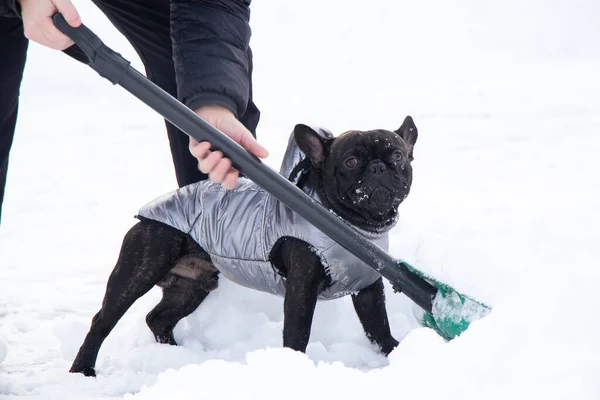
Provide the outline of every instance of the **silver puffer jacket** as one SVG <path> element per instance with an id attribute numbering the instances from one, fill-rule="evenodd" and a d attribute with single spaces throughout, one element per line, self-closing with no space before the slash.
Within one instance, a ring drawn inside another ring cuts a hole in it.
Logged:
<path id="1" fill-rule="evenodd" d="M 293 237 L 309 243 L 322 261 L 326 273 L 330 279 L 330 284 L 319 296 L 320 300 L 334 299 L 363 289 L 375 282 L 381 275 L 314 227 L 302 217 L 248 179 L 240 178 L 238 185 L 234 190 L 227 191 L 218 184 L 207 181 L 192 184 L 160 197 L 141 208 L 138 213 L 139 217 L 162 222 L 190 235 L 210 256 L 216 268 L 227 278 L 243 286 L 281 296 L 285 296 L 285 279 L 270 262 L 270 254 L 275 244 L 283 237 Z M 292 134 L 279 172 L 288 178 L 296 165 L 305 158 L 305 154 L 299 149 Z M 389 242 L 387 232 L 374 234 L 360 230 L 362 234 L 387 251 Z M 319 202 L 318 196 L 311 187 L 303 187 L 304 192 Z M 316 129 L 322 136 L 331 137 L 331 133 L 322 129 Z"/>

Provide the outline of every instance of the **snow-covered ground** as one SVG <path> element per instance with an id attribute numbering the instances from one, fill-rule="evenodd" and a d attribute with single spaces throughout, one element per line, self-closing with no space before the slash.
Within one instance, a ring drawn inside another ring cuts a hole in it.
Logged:
<path id="1" fill-rule="evenodd" d="M 318 1 L 288 2 L 265 0 L 253 3 L 252 15 L 256 102 L 263 112 L 258 137 L 272 151 L 267 163 L 277 169 L 291 128 L 298 122 L 323 125 L 338 133 L 348 129 L 397 128 L 407 113 L 414 117 L 420 134 L 415 151 L 413 191 L 401 208 L 401 222 L 393 232 L 391 252 L 495 308 L 492 313 L 449 344 L 430 330 L 416 326 L 411 301 L 388 288 L 387 303 L 393 334 L 403 342 L 386 360 L 366 340 L 348 298 L 318 304 L 307 355 L 281 349 L 282 299 L 244 289 L 224 281 L 199 309 L 175 327 L 180 347 L 155 344 L 143 318 L 161 296 L 155 288 L 132 307 L 105 343 L 99 355 L 96 380 L 67 372 L 100 303 L 123 236 L 139 206 L 175 187 L 167 141 L 161 118 L 123 91 L 62 54 L 31 44 L 22 93 L 22 106 L 12 156 L 0 237 L 0 335 L 6 346 L 0 345 L 0 398 L 79 399 L 303 399 L 310 398 L 503 399 L 507 398 L 600 399 L 600 347 L 598 246 L 600 242 L 600 87 L 599 6 L 594 0 L 481 2 L 477 1 Z M 142 65 L 129 45 L 88 1 L 78 1 L 85 23 L 138 68 Z"/>

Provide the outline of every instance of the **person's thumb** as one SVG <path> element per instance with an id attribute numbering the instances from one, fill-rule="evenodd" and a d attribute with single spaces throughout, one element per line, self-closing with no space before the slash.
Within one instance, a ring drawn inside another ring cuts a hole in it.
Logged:
<path id="1" fill-rule="evenodd" d="M 81 18 L 75 7 L 70 0 L 54 0 L 53 2 L 58 11 L 63 15 L 65 19 L 69 24 L 70 26 L 75 27 L 79 27 L 81 24 Z"/>
<path id="2" fill-rule="evenodd" d="M 242 136 L 240 143 L 241 146 L 251 153 L 260 158 L 266 158 L 269 154 L 268 150 L 259 143 L 252 135 L 248 133 Z"/>

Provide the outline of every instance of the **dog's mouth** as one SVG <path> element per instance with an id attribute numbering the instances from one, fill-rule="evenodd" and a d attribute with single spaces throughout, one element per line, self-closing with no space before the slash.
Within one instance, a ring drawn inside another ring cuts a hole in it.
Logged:
<path id="1" fill-rule="evenodd" d="M 392 196 L 391 192 L 387 189 L 382 187 L 378 187 L 374 189 L 369 197 L 369 204 L 372 208 L 376 208 L 389 209 L 392 200 Z"/>
<path id="2" fill-rule="evenodd" d="M 366 185 L 356 185 L 348 189 L 343 192 L 339 191 L 330 197 L 326 195 L 327 191 L 323 192 L 323 198 L 332 200 L 325 200 L 326 204 L 341 213 L 347 221 L 363 229 L 373 232 L 381 232 L 393 224 L 396 218 L 399 205 L 408 193 L 404 193 L 395 186 L 392 188 L 380 184 L 372 185 Z"/>
<path id="3" fill-rule="evenodd" d="M 382 185 L 379 185 L 371 189 L 363 188 L 355 189 L 353 195 L 349 196 L 352 200 L 353 204 L 363 209 L 373 216 L 381 217 L 387 215 L 392 210 L 404 199 L 404 195 L 388 188 Z"/>

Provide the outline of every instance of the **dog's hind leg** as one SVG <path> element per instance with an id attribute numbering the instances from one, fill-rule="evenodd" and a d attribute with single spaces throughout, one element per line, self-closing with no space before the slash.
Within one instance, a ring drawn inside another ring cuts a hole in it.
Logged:
<path id="1" fill-rule="evenodd" d="M 218 287 L 218 271 L 205 254 L 194 253 L 181 258 L 165 279 L 158 284 L 163 288 L 163 296 L 161 301 L 146 317 L 147 324 L 153 333 L 156 340 L 161 343 L 176 345 L 173 335 L 173 329 L 180 320 L 193 312 L 208 295 L 212 291 Z"/>
<path id="2" fill-rule="evenodd" d="M 133 226 L 126 235 L 123 242 L 117 263 L 109 278 L 101 309 L 93 318 L 90 329 L 72 365 L 70 372 L 82 373 L 87 376 L 95 376 L 94 368 L 98 353 L 103 342 L 120 319 L 136 300 L 145 294 L 162 279 L 166 276 L 176 263 L 180 259 L 188 252 L 192 239 L 187 235 L 173 228 L 158 222 L 144 220 Z"/>

